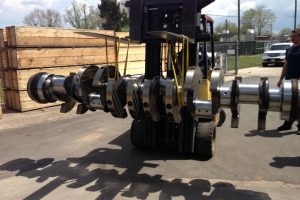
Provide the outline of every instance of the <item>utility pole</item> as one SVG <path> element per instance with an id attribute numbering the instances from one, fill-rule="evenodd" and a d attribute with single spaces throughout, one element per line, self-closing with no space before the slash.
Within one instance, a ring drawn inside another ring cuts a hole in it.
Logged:
<path id="1" fill-rule="evenodd" d="M 240 43 L 240 0 L 238 0 L 238 40 Z"/>
<path id="2" fill-rule="evenodd" d="M 294 29 L 296 29 L 297 25 L 297 0 L 295 0 L 295 10 L 294 23 Z"/>

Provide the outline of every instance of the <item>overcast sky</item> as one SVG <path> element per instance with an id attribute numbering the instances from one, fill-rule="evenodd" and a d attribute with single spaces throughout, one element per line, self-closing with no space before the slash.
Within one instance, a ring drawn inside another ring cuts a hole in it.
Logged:
<path id="1" fill-rule="evenodd" d="M 25 15 L 29 13 L 34 9 L 38 8 L 42 9 L 51 8 L 63 13 L 64 9 L 71 4 L 72 0 L 0 0 L 0 28 L 13 25 L 23 25 L 22 21 Z M 293 28 L 294 20 L 294 10 L 295 0 L 240 0 L 241 4 L 241 12 L 251 8 L 254 8 L 257 4 L 261 5 L 265 5 L 265 7 L 272 10 L 276 15 L 276 22 L 272 25 L 273 31 L 277 32 L 281 29 L 286 27 L 289 28 Z M 226 19 L 232 22 L 237 22 L 237 4 L 238 0 L 215 0 L 215 2 L 211 4 L 203 10 L 203 13 L 210 14 L 217 24 L 225 21 Z M 96 6 L 101 0 L 85 0 L 90 5 Z M 300 14 L 298 10 L 298 19 Z M 300 24 L 300 18 L 297 23 Z"/>

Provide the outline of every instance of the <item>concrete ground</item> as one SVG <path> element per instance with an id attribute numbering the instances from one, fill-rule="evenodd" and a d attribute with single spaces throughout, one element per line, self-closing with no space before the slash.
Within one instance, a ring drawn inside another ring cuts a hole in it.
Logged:
<path id="1" fill-rule="evenodd" d="M 5 113 L 0 121 L 0 199 L 8 200 L 21 199 L 144 199 L 193 199 L 260 200 L 264 199 L 287 200 L 298 200 L 300 196 L 300 136 L 295 134 L 296 126 L 290 131 L 279 133 L 274 129 L 281 124 L 278 113 L 269 112 L 267 118 L 267 130 L 263 132 L 256 131 L 258 110 L 257 105 L 242 105 L 241 110 L 240 125 L 238 129 L 230 129 L 230 112 L 226 109 L 227 119 L 223 126 L 217 129 L 217 145 L 216 154 L 211 160 L 199 160 L 189 157 L 172 153 L 152 152 L 139 151 L 131 146 L 129 132 L 132 119 L 129 117 L 123 120 L 113 118 L 108 114 L 99 111 L 79 116 L 73 112 L 66 114 L 61 114 L 58 107 L 22 113 Z M 267 68 L 251 68 L 238 71 L 245 82 L 257 82 L 260 76 L 268 76 L 272 87 L 275 87 L 281 68 L 271 67 Z M 232 80 L 234 76 L 226 76 L 227 81 Z"/>

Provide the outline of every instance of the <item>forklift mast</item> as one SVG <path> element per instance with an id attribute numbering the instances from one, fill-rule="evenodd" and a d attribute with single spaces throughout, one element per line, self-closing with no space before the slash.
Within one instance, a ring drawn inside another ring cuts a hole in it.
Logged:
<path id="1" fill-rule="evenodd" d="M 138 41 L 142 43 L 146 43 L 146 64 L 145 68 L 146 72 L 145 74 L 146 78 L 152 78 L 160 74 L 161 60 L 161 47 L 162 43 L 167 41 L 163 37 L 163 32 L 167 32 L 179 35 L 183 35 L 187 37 L 192 41 L 189 48 L 190 48 L 189 62 L 191 66 L 197 66 L 199 62 L 199 47 L 197 42 L 210 40 L 214 36 L 207 33 L 207 19 L 201 16 L 201 9 L 215 1 L 213 0 L 188 0 L 190 1 L 182 0 L 131 0 L 126 3 L 126 5 L 130 10 L 130 39 Z M 151 34 L 151 32 L 161 32 L 160 38 Z M 212 24 L 212 20 L 208 23 Z M 203 29 L 201 31 L 201 24 Z"/>

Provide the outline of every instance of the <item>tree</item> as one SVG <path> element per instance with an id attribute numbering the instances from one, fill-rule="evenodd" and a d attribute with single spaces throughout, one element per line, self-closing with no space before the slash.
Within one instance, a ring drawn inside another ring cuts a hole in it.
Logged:
<path id="1" fill-rule="evenodd" d="M 242 26 L 241 28 L 241 32 L 244 33 L 249 29 L 255 29 L 255 25 L 254 18 L 256 11 L 255 9 L 250 9 L 246 11 L 243 14 L 241 21 Z"/>
<path id="2" fill-rule="evenodd" d="M 260 5 L 256 7 L 256 13 L 255 17 L 254 17 L 257 30 L 258 35 L 262 35 L 261 34 L 263 30 L 268 24 L 272 24 L 275 20 L 276 19 L 275 15 L 270 9 L 266 9 L 263 5 Z"/>
<path id="3" fill-rule="evenodd" d="M 24 17 L 23 23 L 30 26 L 50 27 L 61 27 L 61 17 L 60 13 L 52 9 L 40 10 L 42 9 L 34 9 L 34 10 Z"/>
<path id="4" fill-rule="evenodd" d="M 261 5 L 257 5 L 255 9 L 252 9 L 245 11 L 242 17 L 242 30 L 244 31 L 250 28 L 251 29 L 255 29 L 258 35 L 261 35 L 264 30 L 268 25 L 273 23 L 274 22 L 276 18 L 274 13 L 269 9 L 266 9 L 265 6 Z"/>
<path id="5" fill-rule="evenodd" d="M 229 30 L 229 33 L 237 33 L 237 31 L 238 29 L 236 24 L 232 22 L 226 20 L 225 23 L 217 25 L 215 28 L 215 31 L 218 33 L 223 33 L 224 30 Z"/>
<path id="6" fill-rule="evenodd" d="M 88 6 L 84 1 L 80 2 L 78 2 L 74 0 L 70 6 L 66 9 L 65 10 L 64 17 L 65 21 L 71 25 L 73 27 L 79 29 L 92 29 L 101 28 L 101 19 L 97 13 L 92 6 Z"/>
<path id="7" fill-rule="evenodd" d="M 129 29 L 129 19 L 127 13 L 123 10 L 121 11 L 119 2 L 118 4 L 116 0 L 101 0 L 101 4 L 98 4 L 99 16 L 103 19 L 103 23 L 102 25 L 103 29 L 119 31 L 125 31 Z"/>
<path id="8" fill-rule="evenodd" d="M 279 36 L 283 36 L 288 35 L 292 32 L 292 29 L 288 28 L 284 28 L 280 30 L 278 34 Z"/>

